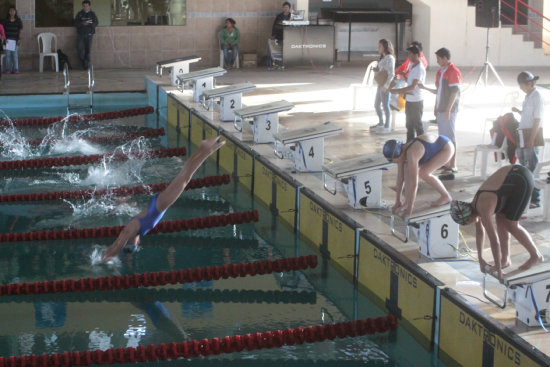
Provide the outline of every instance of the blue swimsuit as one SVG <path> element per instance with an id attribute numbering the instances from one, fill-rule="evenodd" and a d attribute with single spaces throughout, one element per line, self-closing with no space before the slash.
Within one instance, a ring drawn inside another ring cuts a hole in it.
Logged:
<path id="1" fill-rule="evenodd" d="M 149 205 L 147 213 L 145 217 L 135 218 L 139 221 L 140 225 L 139 235 L 144 236 L 159 223 L 166 211 L 158 212 L 156 205 L 158 194 L 153 197 Z"/>
<path id="2" fill-rule="evenodd" d="M 418 138 L 413 139 L 409 147 L 416 141 L 418 141 L 422 143 L 425 149 L 425 153 L 419 161 L 419 163 L 425 163 L 433 157 L 442 150 L 442 149 L 450 140 L 448 137 L 440 135 L 433 143 L 431 143 Z"/>

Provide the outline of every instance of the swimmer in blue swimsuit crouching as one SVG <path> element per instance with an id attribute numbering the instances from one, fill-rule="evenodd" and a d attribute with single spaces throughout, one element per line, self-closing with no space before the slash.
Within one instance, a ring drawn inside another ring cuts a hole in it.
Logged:
<path id="1" fill-rule="evenodd" d="M 404 143 L 394 139 L 388 140 L 383 147 L 383 154 L 390 161 L 398 164 L 398 173 L 396 185 L 396 199 L 395 204 L 392 208 L 392 212 L 406 218 L 410 216 L 413 210 L 418 186 L 418 178 L 420 177 L 440 194 L 439 198 L 430 204 L 434 207 L 450 203 L 451 199 L 450 195 L 440 180 L 432 174 L 437 169 L 443 166 L 450 160 L 454 153 L 454 147 L 451 141 L 447 137 L 429 134 L 425 134 L 417 137 L 407 143 Z M 403 194 L 404 201 L 401 200 Z"/>
<path id="2" fill-rule="evenodd" d="M 139 245 L 140 237 L 145 235 L 158 224 L 165 212 L 178 198 L 184 190 L 195 172 L 209 156 L 223 145 L 226 141 L 220 141 L 219 136 L 211 139 L 202 141 L 199 147 L 193 155 L 187 159 L 184 165 L 178 174 L 162 192 L 153 198 L 147 209 L 142 211 L 138 214 L 126 225 L 117 238 L 105 251 L 102 258 L 105 263 L 115 257 L 127 245 L 131 248 L 135 248 Z"/>

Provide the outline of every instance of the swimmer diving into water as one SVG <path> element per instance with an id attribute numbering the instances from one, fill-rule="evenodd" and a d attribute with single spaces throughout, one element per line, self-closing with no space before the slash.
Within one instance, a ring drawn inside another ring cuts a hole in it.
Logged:
<path id="1" fill-rule="evenodd" d="M 199 147 L 193 155 L 187 159 L 184 165 L 178 174 L 162 192 L 154 196 L 148 207 L 132 218 L 128 224 L 123 229 L 117 238 L 105 251 L 102 257 L 102 262 L 107 262 L 116 256 L 127 245 L 136 249 L 140 241 L 140 237 L 145 235 L 159 223 L 165 212 L 179 197 L 191 179 L 195 172 L 210 155 L 224 145 L 226 141 L 220 141 L 220 137 L 216 137 L 211 139 L 202 141 Z"/>

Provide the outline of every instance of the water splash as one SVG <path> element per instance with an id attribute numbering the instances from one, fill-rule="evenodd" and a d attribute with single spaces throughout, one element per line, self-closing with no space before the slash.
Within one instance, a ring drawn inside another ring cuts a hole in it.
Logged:
<path id="1" fill-rule="evenodd" d="M 94 272 L 100 272 L 102 266 L 106 266 L 112 269 L 120 269 L 122 265 L 121 261 L 118 257 L 114 257 L 105 262 L 103 260 L 103 255 L 107 247 L 103 246 L 95 245 L 89 257 L 91 266 L 96 268 Z"/>
<path id="2" fill-rule="evenodd" d="M 142 155 L 142 152 L 150 148 L 148 141 L 142 137 L 131 141 L 119 147 L 115 150 L 114 155 L 120 153 L 130 158 L 126 161 L 121 163 L 117 162 L 113 162 L 113 159 L 111 155 L 105 157 L 101 164 L 97 166 L 92 166 L 88 168 L 88 173 L 86 178 L 82 180 L 81 184 L 84 185 L 103 187 L 132 185 L 138 185 L 143 183 L 141 171 L 148 158 Z"/>
<path id="3" fill-rule="evenodd" d="M 15 126 L 10 118 L 0 109 L 0 119 L 6 121 L 9 125 L 0 127 L 0 144 L 2 148 L 2 157 L 9 160 L 19 159 L 29 157 L 33 155 L 31 148 L 27 140 Z"/>

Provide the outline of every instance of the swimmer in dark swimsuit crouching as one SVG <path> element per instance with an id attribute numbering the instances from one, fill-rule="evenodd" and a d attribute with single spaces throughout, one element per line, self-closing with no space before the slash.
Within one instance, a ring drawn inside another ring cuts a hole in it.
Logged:
<path id="1" fill-rule="evenodd" d="M 459 201 L 451 201 L 451 216 L 456 223 L 464 225 L 476 222 L 476 244 L 481 271 L 485 273 L 488 269 L 490 273 L 497 272 L 499 281 L 503 282 L 503 269 L 511 265 L 510 248 L 510 233 L 526 249 L 530 256 L 528 260 L 520 266 L 518 270 L 525 270 L 544 261 L 543 255 L 539 252 L 530 235 L 519 223 L 522 214 L 529 203 L 534 185 L 533 175 L 526 167 L 519 165 L 510 165 L 499 169 L 487 179 L 480 187 L 471 203 Z M 495 265 L 489 266 L 482 256 L 485 237 L 485 232 L 487 232 Z M 491 219 L 494 214 L 495 220 Z"/>
<path id="2" fill-rule="evenodd" d="M 432 174 L 437 169 L 445 165 L 454 154 L 454 146 L 447 137 L 428 134 L 423 134 L 406 143 L 393 139 L 386 142 L 383 148 L 383 154 L 390 161 L 398 164 L 398 173 L 396 185 L 396 200 L 391 212 L 405 218 L 411 215 L 415 201 L 418 184 L 418 178 L 420 177 L 440 194 L 439 198 L 430 205 L 434 207 L 450 203 L 451 199 L 450 195 L 440 180 Z M 404 200 L 403 204 L 401 200 L 402 193 Z"/>
<path id="3" fill-rule="evenodd" d="M 148 207 L 137 215 L 126 225 L 117 238 L 105 251 L 102 258 L 104 263 L 117 255 L 127 245 L 134 248 L 138 246 L 141 236 L 145 235 L 158 224 L 165 212 L 178 198 L 184 190 L 195 172 L 209 156 L 223 145 L 226 141 L 220 141 L 219 136 L 211 139 L 202 141 L 199 147 L 193 155 L 187 159 L 184 165 L 178 174 L 162 192 L 154 197 Z"/>

